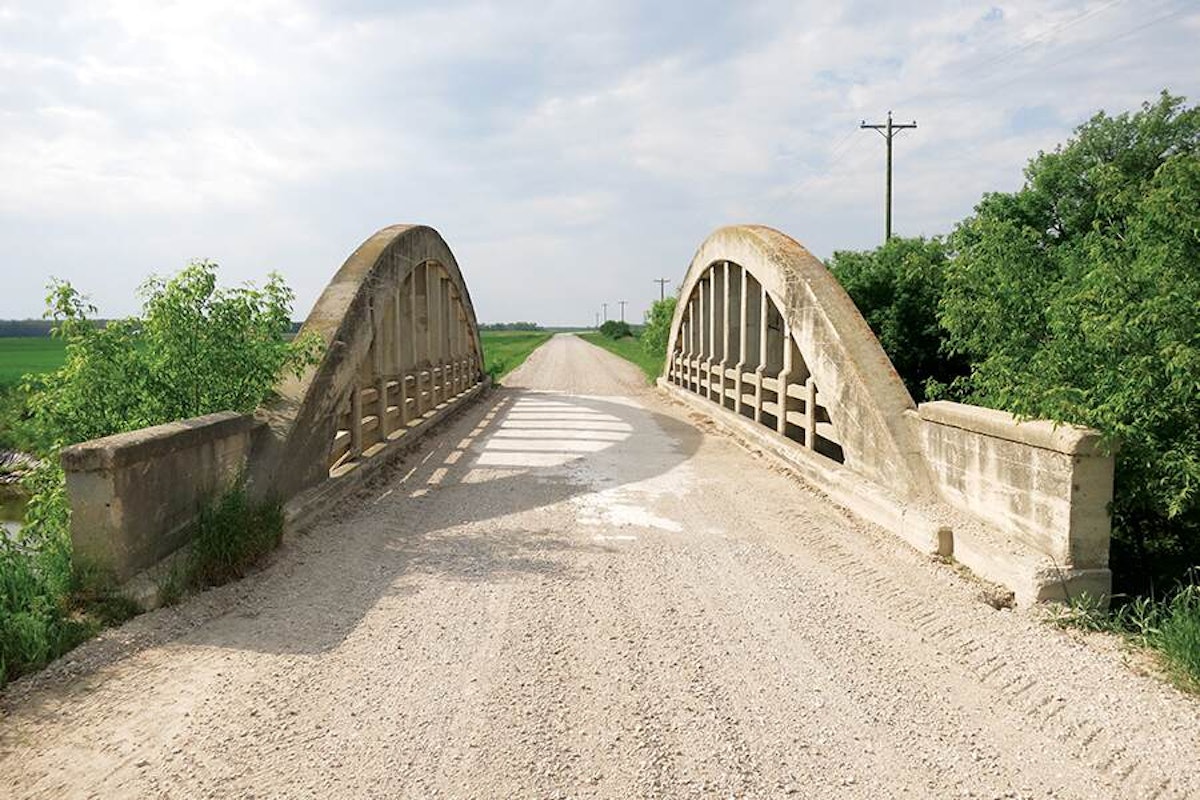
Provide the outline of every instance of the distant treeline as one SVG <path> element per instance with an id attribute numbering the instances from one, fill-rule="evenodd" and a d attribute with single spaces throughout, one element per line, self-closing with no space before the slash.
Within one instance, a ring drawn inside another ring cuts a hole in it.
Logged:
<path id="1" fill-rule="evenodd" d="M 491 323 L 481 324 L 478 326 L 480 331 L 541 331 L 542 327 L 538 323 L 520 321 L 522 322 Z"/>
<path id="2" fill-rule="evenodd" d="M 0 320 L 0 337 L 27 338 L 46 337 L 50 335 L 50 331 L 54 324 L 52 320 L 36 319 L 28 319 L 24 320 Z M 100 324 L 104 324 L 104 320 L 96 320 Z"/>
<path id="3" fill-rule="evenodd" d="M 28 319 L 24 320 L 0 320 L 0 338 L 31 338 L 48 337 L 51 333 L 51 329 L 55 324 L 54 320 L 38 319 Z M 302 323 L 293 321 L 291 331 L 292 335 L 298 332 Z M 107 324 L 107 320 L 101 319 L 92 320 L 96 325 L 103 327 Z"/>

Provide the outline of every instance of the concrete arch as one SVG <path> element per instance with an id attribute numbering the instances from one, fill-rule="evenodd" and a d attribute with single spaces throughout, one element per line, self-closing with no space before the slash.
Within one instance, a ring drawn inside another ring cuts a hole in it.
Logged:
<path id="1" fill-rule="evenodd" d="M 380 230 L 363 242 L 347 259 L 324 290 L 301 329 L 301 335 L 316 334 L 326 346 L 321 361 L 298 378 L 288 377 L 277 386 L 275 398 L 260 409 L 257 416 L 266 423 L 255 447 L 251 482 L 258 492 L 287 499 L 313 487 L 351 473 L 364 462 L 483 387 L 482 352 L 473 305 L 454 255 L 435 229 L 418 225 L 395 225 Z"/>
<path id="2" fill-rule="evenodd" d="M 1011 588 L 1019 604 L 1066 597 L 1085 590 L 1099 597 L 1109 592 L 1111 577 L 1107 565 L 1113 461 L 1098 447 L 1098 432 L 1040 421 L 1021 421 L 1004 412 L 941 401 L 916 406 L 863 316 L 824 265 L 790 237 L 763 226 L 734 226 L 718 229 L 703 242 L 690 263 L 672 323 L 663 387 L 679 399 L 713 416 L 713 420 L 753 446 L 783 458 L 834 502 L 890 531 L 924 552 L 952 556 L 982 577 Z"/>
<path id="3" fill-rule="evenodd" d="M 794 239 L 766 226 L 744 225 L 720 228 L 708 237 L 696 251 L 682 286 L 669 340 L 666 378 L 671 383 L 707 397 L 724 408 L 762 424 L 901 497 L 915 497 L 928 487 L 919 440 L 908 414 L 917 408 L 865 320 L 826 267 Z"/>

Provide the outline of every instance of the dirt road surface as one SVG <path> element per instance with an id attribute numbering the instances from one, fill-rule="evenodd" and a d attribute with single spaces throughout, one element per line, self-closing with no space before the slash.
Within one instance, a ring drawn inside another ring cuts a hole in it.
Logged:
<path id="1" fill-rule="evenodd" d="M 1026 611 L 995 610 L 979 600 L 979 585 L 840 512 L 771 463 L 740 448 L 648 390 L 635 368 L 573 337 L 558 336 L 537 352 L 510 382 L 456 419 L 380 482 L 284 545 L 269 567 L 250 578 L 133 620 L 5 691 L 0 726 L 0 797 L 131 797 L 588 797 L 1021 798 L 1200 797 L 1200 715 L 1196 701 L 1143 674 L 1116 645 L 1061 632 Z"/>

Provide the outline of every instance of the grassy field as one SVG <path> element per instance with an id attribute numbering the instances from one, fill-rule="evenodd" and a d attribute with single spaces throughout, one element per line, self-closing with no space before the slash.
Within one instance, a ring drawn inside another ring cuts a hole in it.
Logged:
<path id="1" fill-rule="evenodd" d="M 486 371 L 492 376 L 493 380 L 499 381 L 519 365 L 539 346 L 550 338 L 550 332 L 504 331 L 482 331 L 481 336 Z"/>
<path id="2" fill-rule="evenodd" d="M 0 337 L 0 387 L 16 385 L 26 373 L 48 372 L 62 365 L 64 358 L 64 345 L 61 340 L 44 337 Z M 486 365 L 494 378 L 503 376 L 519 366 L 531 352 L 551 337 L 549 332 L 501 331 L 483 331 L 481 335 Z"/>
<path id="3" fill-rule="evenodd" d="M 44 338 L 40 337 L 18 338 L 0 337 L 0 387 L 16 385 L 26 373 L 48 372 L 62 365 L 64 358 L 64 342 L 60 339 Z"/>
<path id="4" fill-rule="evenodd" d="M 663 358 L 646 353 L 639 339 L 631 337 L 613 340 L 597 332 L 578 334 L 583 339 L 633 363 L 641 369 L 647 377 L 648 382 L 653 382 L 661 375 L 664 364 Z"/>

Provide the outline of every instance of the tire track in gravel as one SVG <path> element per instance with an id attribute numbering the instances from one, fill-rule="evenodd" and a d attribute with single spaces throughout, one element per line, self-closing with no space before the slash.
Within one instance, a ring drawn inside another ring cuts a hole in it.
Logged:
<path id="1" fill-rule="evenodd" d="M 1164 798 L 1200 797 L 1200 712 L 1195 700 L 1132 670 L 1106 639 L 1063 634 L 1026 611 L 997 611 L 978 600 L 979 585 L 840 511 L 769 461 L 710 431 L 701 418 L 648 394 L 637 369 L 573 337 L 555 337 L 513 374 L 524 387 L 496 391 L 302 536 L 288 540 L 267 570 L 133 621 L 4 691 L 0 727 L 0 795 L 22 797 L 803 797 Z"/>

